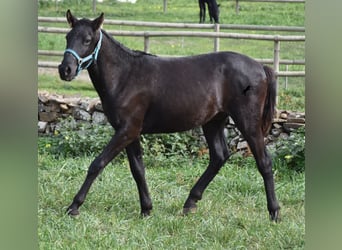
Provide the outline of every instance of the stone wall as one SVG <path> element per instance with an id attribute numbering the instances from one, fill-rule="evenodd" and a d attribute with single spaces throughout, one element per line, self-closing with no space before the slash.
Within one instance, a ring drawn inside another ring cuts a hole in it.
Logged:
<path id="1" fill-rule="evenodd" d="M 72 116 L 76 121 L 93 123 L 98 124 L 107 124 L 108 122 L 106 117 L 103 112 L 102 105 L 99 98 L 66 97 L 61 95 L 51 94 L 47 92 L 38 92 L 38 134 L 46 134 L 53 133 L 60 119 L 66 118 Z M 282 110 L 278 110 L 273 122 L 270 132 L 266 139 L 266 143 L 270 143 L 280 138 L 287 138 L 291 132 L 300 127 L 305 126 L 305 113 L 288 111 Z M 236 128 L 233 121 L 230 118 L 227 124 L 225 134 L 230 137 L 229 147 L 238 151 L 247 149 L 248 145 L 244 140 L 240 133 Z"/>

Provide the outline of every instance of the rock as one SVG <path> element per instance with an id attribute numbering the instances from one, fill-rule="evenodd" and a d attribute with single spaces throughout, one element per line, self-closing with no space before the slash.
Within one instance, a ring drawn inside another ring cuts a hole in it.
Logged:
<path id="1" fill-rule="evenodd" d="M 56 112 L 40 112 L 38 113 L 39 119 L 40 121 L 47 122 L 51 122 L 56 120 L 57 118 L 58 117 Z"/>
<path id="2" fill-rule="evenodd" d="M 271 133 L 274 137 L 278 137 L 280 135 L 281 131 L 280 129 L 275 129 L 277 128 L 271 130 Z"/>
<path id="3" fill-rule="evenodd" d="M 89 100 L 85 99 L 87 100 L 82 100 L 80 103 L 80 108 L 84 110 L 88 110 L 87 109 L 89 105 Z"/>
<path id="4" fill-rule="evenodd" d="M 300 112 L 291 112 L 293 113 L 289 113 L 288 116 L 290 118 L 304 118 L 305 116 L 305 114 Z"/>
<path id="5" fill-rule="evenodd" d="M 239 142 L 237 145 L 237 150 L 244 150 L 248 148 L 248 145 L 246 141 L 241 141 L 243 142 Z"/>
<path id="6" fill-rule="evenodd" d="M 45 103 L 49 101 L 49 94 L 46 92 L 41 92 L 39 93 L 38 94 L 38 100 L 42 102 L 43 103 Z"/>
<path id="7" fill-rule="evenodd" d="M 275 123 L 273 125 L 274 128 L 279 129 L 283 126 L 279 125 L 281 124 Z"/>
<path id="8" fill-rule="evenodd" d="M 60 112 L 60 107 L 59 103 L 58 103 L 54 101 L 50 101 L 46 104 L 45 109 L 45 111 L 48 112 Z"/>
<path id="9" fill-rule="evenodd" d="M 285 131 L 288 132 L 292 132 L 294 130 L 299 128 L 300 127 L 306 126 L 302 123 L 285 123 L 283 126 Z"/>
<path id="10" fill-rule="evenodd" d="M 279 118 L 284 119 L 286 120 L 288 116 L 288 114 L 286 113 L 281 113 L 279 117 Z"/>
<path id="11" fill-rule="evenodd" d="M 40 133 L 44 133 L 48 124 L 48 122 L 38 121 L 38 132 Z"/>
<path id="12" fill-rule="evenodd" d="M 60 104 L 60 108 L 64 111 L 67 111 L 69 109 L 68 105 L 63 103 L 64 104 Z"/>
<path id="13" fill-rule="evenodd" d="M 100 111 L 104 112 L 103 111 L 102 103 L 100 101 L 95 105 L 95 109 L 99 111 Z"/>
<path id="14" fill-rule="evenodd" d="M 105 115 L 104 114 L 104 113 L 96 111 L 94 111 L 94 113 L 92 115 L 92 119 L 93 123 L 98 124 L 99 124 L 103 125 L 107 123 L 107 119 Z"/>
<path id="15" fill-rule="evenodd" d="M 87 112 L 92 113 L 95 111 L 96 107 L 95 107 L 96 105 L 99 101 L 99 99 L 94 99 L 90 101 L 86 109 Z"/>
<path id="16" fill-rule="evenodd" d="M 303 118 L 297 117 L 299 118 L 295 117 L 288 117 L 287 122 L 288 123 L 300 123 L 304 124 L 305 123 L 305 119 Z"/>
<path id="17" fill-rule="evenodd" d="M 276 118 L 274 118 L 273 121 L 273 123 L 283 123 L 287 121 L 286 119 Z"/>
<path id="18" fill-rule="evenodd" d="M 91 115 L 87 112 L 84 110 L 77 108 L 75 108 L 73 114 L 74 118 L 78 120 L 89 121 L 91 120 Z"/>

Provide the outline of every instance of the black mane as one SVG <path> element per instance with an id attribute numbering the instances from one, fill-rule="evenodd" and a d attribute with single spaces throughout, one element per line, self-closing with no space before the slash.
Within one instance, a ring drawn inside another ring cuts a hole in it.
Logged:
<path id="1" fill-rule="evenodd" d="M 153 56 L 156 57 L 156 55 L 144 52 L 144 51 L 137 50 L 133 50 L 127 47 L 115 39 L 109 34 L 105 31 L 106 30 L 101 29 L 102 33 L 119 48 L 133 57 L 149 56 Z"/>

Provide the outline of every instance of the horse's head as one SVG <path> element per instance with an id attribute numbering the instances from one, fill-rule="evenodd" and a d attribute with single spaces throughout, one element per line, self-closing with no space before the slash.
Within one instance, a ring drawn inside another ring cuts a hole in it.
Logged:
<path id="1" fill-rule="evenodd" d="M 76 77 L 79 72 L 83 69 L 85 69 L 93 63 L 93 61 L 97 59 L 97 55 L 99 51 L 101 46 L 102 38 L 101 26 L 104 20 L 104 15 L 103 13 L 97 18 L 93 20 L 83 19 L 79 20 L 71 14 L 70 9 L 66 13 L 66 17 L 69 24 L 71 28 L 70 32 L 66 35 L 66 39 L 67 43 L 66 48 L 62 62 L 59 66 L 59 70 L 60 78 L 66 81 L 70 81 Z"/>

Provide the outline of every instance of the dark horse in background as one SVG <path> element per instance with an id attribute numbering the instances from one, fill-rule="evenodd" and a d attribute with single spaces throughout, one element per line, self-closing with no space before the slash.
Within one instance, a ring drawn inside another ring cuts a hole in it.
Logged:
<path id="1" fill-rule="evenodd" d="M 101 153 L 92 162 L 87 173 L 86 179 L 67 210 L 70 215 L 77 215 L 93 182 L 106 166 L 111 161 L 123 150 L 126 150 L 132 174 L 136 182 L 139 194 L 142 215 L 149 215 L 152 209 L 152 203 L 145 177 L 145 167 L 143 163 L 140 135 L 150 133 L 167 133 L 185 131 L 201 125 L 208 145 L 210 160 L 207 168 L 192 189 L 183 207 L 184 215 L 195 210 L 197 201 L 201 200 L 203 192 L 230 156 L 224 133 L 224 126 L 228 117 L 232 118 L 248 143 L 256 161 L 258 169 L 263 178 L 270 218 L 276 222 L 279 217 L 279 207 L 275 193 L 271 159 L 266 150 L 264 138 L 270 128 L 274 112 L 276 95 L 276 83 L 273 70 L 244 55 L 232 52 L 220 52 L 180 58 L 163 58 L 137 51 L 130 50 L 115 40 L 101 28 L 104 18 L 103 13 L 94 20 L 85 19 L 77 20 L 68 9 L 66 14 L 68 22 L 72 28 L 66 37 L 67 45 L 63 60 L 59 67 L 60 78 L 66 81 L 72 81 L 82 69 L 87 69 L 92 82 L 101 100 L 104 112 L 116 132 Z"/>
<path id="2" fill-rule="evenodd" d="M 206 12 L 206 7 L 205 5 L 207 4 L 211 24 L 214 20 L 215 23 L 219 23 L 219 4 L 217 4 L 216 0 L 198 0 L 199 5 L 200 9 L 200 23 L 204 23 L 205 22 Z"/>

